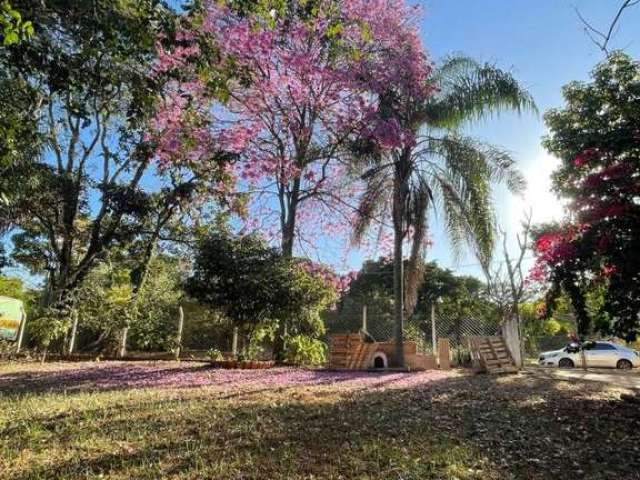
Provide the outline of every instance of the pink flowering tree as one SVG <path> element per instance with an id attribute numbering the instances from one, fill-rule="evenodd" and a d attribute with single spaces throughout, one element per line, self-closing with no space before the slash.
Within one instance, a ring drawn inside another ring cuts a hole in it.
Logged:
<path id="1" fill-rule="evenodd" d="M 357 210 L 357 200 L 360 190 L 345 159 L 346 140 L 356 138 L 375 139 L 382 147 L 395 147 L 411 140 L 411 134 L 400 126 L 400 120 L 379 108 L 381 100 L 398 91 L 409 92 L 418 98 L 426 94 L 426 81 L 430 70 L 414 24 L 415 10 L 406 6 L 404 0 L 346 1 L 322 0 L 314 3 L 314 9 L 290 7 L 247 13 L 220 2 L 205 2 L 176 35 L 177 45 L 168 50 L 159 38 L 157 74 L 175 77 L 165 94 L 164 106 L 159 112 L 151 135 L 157 139 L 157 156 L 161 166 L 181 161 L 202 165 L 210 161 L 213 152 L 226 152 L 234 156 L 227 168 L 230 181 L 220 185 L 221 191 L 244 193 L 245 231 L 258 230 L 279 243 L 285 256 L 293 256 L 294 246 L 314 245 L 319 237 L 334 239 L 345 234 Z"/>
<path id="2" fill-rule="evenodd" d="M 553 307 L 553 300 L 563 289 L 569 294 L 578 320 L 579 334 L 586 335 L 591 330 L 590 319 L 585 310 L 585 296 L 597 289 L 605 289 L 604 298 L 595 317 L 600 321 L 594 326 L 604 333 L 633 339 L 640 328 L 640 255 L 640 165 L 640 112 L 633 103 L 640 91 L 637 80 L 640 70 L 640 65 L 624 54 L 614 53 L 594 70 L 592 84 L 573 83 L 565 88 L 566 104 L 563 109 L 549 111 L 545 117 L 551 133 L 544 143 L 548 150 L 562 160 L 561 166 L 553 173 L 554 187 L 559 196 L 567 201 L 571 222 L 541 229 L 534 247 L 537 260 L 531 275 L 536 279 L 551 284 L 548 306 Z M 554 308 L 546 308 L 549 315 Z"/>
<path id="3" fill-rule="evenodd" d="M 175 78 L 165 93 L 164 108 L 159 112 L 151 135 L 156 139 L 159 165 L 187 162 L 192 166 L 206 165 L 215 156 L 211 152 L 226 152 L 234 158 L 225 166 L 230 180 L 220 185 L 219 191 L 233 195 L 232 187 L 247 201 L 238 209 L 246 219 L 245 230 L 258 230 L 279 242 L 284 256 L 293 257 L 295 243 L 311 245 L 320 237 L 334 239 L 347 231 L 357 214 L 360 189 L 350 167 L 348 149 L 354 140 L 374 142 L 382 152 L 413 143 L 413 134 L 400 117 L 402 110 L 390 108 L 397 98 L 423 100 L 433 91 L 427 80 L 431 70 L 414 22 L 415 11 L 402 0 L 355 0 L 348 2 L 320 0 L 310 8 L 277 8 L 261 14 L 247 14 L 220 2 L 205 2 L 176 35 L 178 46 L 167 51 L 159 39 L 157 74 Z M 281 351 L 285 340 L 282 324 L 275 349 Z"/>

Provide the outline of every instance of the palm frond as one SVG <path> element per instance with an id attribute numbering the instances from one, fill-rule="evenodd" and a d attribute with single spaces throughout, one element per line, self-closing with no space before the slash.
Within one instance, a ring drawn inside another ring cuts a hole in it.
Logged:
<path id="1" fill-rule="evenodd" d="M 472 58 L 461 54 L 452 54 L 443 58 L 442 60 L 435 70 L 431 78 L 436 85 L 441 88 L 445 85 L 447 81 L 460 75 L 464 75 L 471 71 L 481 68 L 481 64 Z"/>
<path id="2" fill-rule="evenodd" d="M 495 224 L 492 211 L 487 205 L 482 205 L 465 197 L 465 193 L 460 191 L 451 179 L 444 175 L 436 175 L 436 184 L 441 204 L 441 209 L 444 213 L 447 233 L 453 248 L 454 258 L 459 259 L 464 245 L 467 245 L 489 257 L 493 251 L 495 240 Z"/>
<path id="3" fill-rule="evenodd" d="M 377 218 L 385 212 L 387 205 L 388 194 L 391 187 L 389 184 L 389 177 L 384 170 L 380 170 L 375 167 L 362 176 L 365 183 L 364 191 L 360 197 L 352 232 L 352 241 L 353 245 L 361 243 L 366 233 Z"/>
<path id="4" fill-rule="evenodd" d="M 537 107 L 530 93 L 515 79 L 511 73 L 500 69 L 490 64 L 481 65 L 467 56 L 449 57 L 435 75 L 434 79 L 441 92 L 434 96 L 425 106 L 425 116 L 428 124 L 439 128 L 454 129 L 465 123 L 475 121 L 498 113 L 504 110 L 511 110 L 520 113 L 525 110 L 537 112 Z"/>
<path id="5" fill-rule="evenodd" d="M 445 135 L 438 137 L 428 137 L 421 141 L 422 149 L 415 154 L 422 159 L 419 163 L 431 166 L 431 181 L 436 183 L 438 187 L 436 191 L 441 203 L 439 210 L 444 210 L 447 229 L 456 253 L 460 251 L 463 244 L 467 244 L 482 252 L 492 251 L 494 241 L 495 217 L 493 207 L 492 184 L 503 181 L 514 188 L 518 187 L 521 178 L 507 154 L 496 148 L 457 134 Z"/>
<path id="6" fill-rule="evenodd" d="M 438 136 L 424 136 L 420 142 L 421 148 L 415 152 L 414 157 L 438 157 L 444 160 L 448 168 L 454 171 L 463 171 L 484 177 L 491 183 L 504 183 L 512 193 L 521 193 L 527 185 L 522 173 L 518 170 L 516 162 L 509 152 L 496 146 L 478 141 L 473 138 L 455 132 Z"/>

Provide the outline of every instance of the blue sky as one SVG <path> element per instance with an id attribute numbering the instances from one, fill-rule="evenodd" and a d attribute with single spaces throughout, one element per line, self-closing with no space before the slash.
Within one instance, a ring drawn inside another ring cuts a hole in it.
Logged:
<path id="1" fill-rule="evenodd" d="M 590 71 L 603 56 L 599 49 L 588 39 L 573 6 L 598 29 L 607 29 L 622 0 L 422 0 L 423 18 L 420 25 L 425 47 L 435 61 L 453 52 L 463 53 L 480 61 L 492 62 L 505 69 L 510 69 L 521 82 L 529 88 L 541 112 L 539 116 L 525 114 L 521 117 L 508 114 L 487 121 L 473 129 L 473 133 L 483 139 L 507 148 L 517 160 L 528 181 L 528 190 L 521 200 L 501 191 L 496 196 L 499 222 L 513 237 L 519 228 L 519 219 L 530 204 L 535 221 L 544 221 L 563 216 L 561 205 L 549 191 L 549 174 L 557 162 L 540 147 L 540 139 L 546 132 L 541 114 L 550 108 L 562 106 L 561 87 L 572 80 L 587 80 Z M 474 258 L 468 256 L 456 262 L 450 252 L 450 245 L 438 225 L 432 225 L 435 244 L 427 258 L 434 259 L 444 266 L 465 274 L 481 274 Z M 613 48 L 623 48 L 636 58 L 640 57 L 640 5 L 625 13 L 611 44 Z"/>

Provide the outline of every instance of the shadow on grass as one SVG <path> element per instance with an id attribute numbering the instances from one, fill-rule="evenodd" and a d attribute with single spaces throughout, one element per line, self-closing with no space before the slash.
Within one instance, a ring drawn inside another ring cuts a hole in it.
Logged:
<path id="1" fill-rule="evenodd" d="M 526 375 L 504 377 L 478 376 L 435 380 L 409 388 L 368 389 L 366 385 L 353 389 L 343 382 L 304 390 L 294 387 L 283 390 L 265 388 L 243 392 L 232 398 L 186 390 L 180 398 L 153 398 L 149 401 L 125 403 L 127 391 L 105 391 L 103 404 L 64 415 L 38 416 L 25 411 L 21 421 L 0 431 L 0 438 L 10 477 L 19 480 L 34 478 L 90 478 L 102 475 L 123 478 L 212 478 L 273 479 L 298 478 L 509 479 L 550 479 L 557 478 L 628 479 L 639 478 L 640 411 L 635 407 L 607 396 L 606 385 L 564 382 Z M 30 459 L 23 467 L 10 466 L 23 455 Z M 399 383 L 396 377 L 384 375 L 377 382 Z M 328 388 L 334 393 L 328 397 L 322 395 Z"/>

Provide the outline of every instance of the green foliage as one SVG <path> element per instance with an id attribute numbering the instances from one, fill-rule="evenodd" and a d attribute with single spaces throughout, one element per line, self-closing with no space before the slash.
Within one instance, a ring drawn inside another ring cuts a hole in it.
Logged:
<path id="1" fill-rule="evenodd" d="M 233 323 L 218 309 L 214 309 L 206 305 L 203 305 L 193 299 L 185 298 L 180 301 L 183 308 L 185 318 L 182 343 L 185 348 L 200 350 L 207 350 L 212 346 L 216 346 L 221 349 L 227 351 L 231 350 L 231 341 L 233 329 Z"/>
<path id="2" fill-rule="evenodd" d="M 286 362 L 297 365 L 322 365 L 326 360 L 326 352 L 327 348 L 325 343 L 317 339 L 309 337 L 305 335 L 288 336 L 285 342 L 285 349 L 284 354 Z"/>
<path id="3" fill-rule="evenodd" d="M 24 290 L 23 283 L 19 278 L 11 277 L 0 276 L 0 296 L 5 296 L 21 300 L 25 300 L 26 294 Z"/>
<path id="4" fill-rule="evenodd" d="M 540 234 L 556 231 L 570 237 L 571 254 L 549 266 L 549 277 L 552 284 L 548 294 L 549 304 L 553 308 L 553 299 L 563 291 L 571 298 L 581 334 L 588 334 L 592 326 L 603 334 L 633 339 L 640 330 L 640 209 L 637 190 L 640 160 L 640 147 L 638 129 L 640 122 L 640 62 L 621 52 L 613 52 L 593 70 L 591 82 L 572 82 L 563 88 L 564 107 L 547 111 L 545 119 L 550 134 L 542 142 L 549 152 L 561 159 L 561 165 L 552 175 L 554 190 L 569 207 L 575 225 L 549 225 L 540 227 Z"/>
<path id="5" fill-rule="evenodd" d="M 595 148 L 611 156 L 612 161 L 619 155 L 633 157 L 637 154 L 637 126 L 640 121 L 640 114 L 637 103 L 637 97 L 640 93 L 640 85 L 637 78 L 640 73 L 640 64 L 629 56 L 620 52 L 612 54 L 592 71 L 592 82 L 571 82 L 563 88 L 565 104 L 562 108 L 552 109 L 546 112 L 544 118 L 550 133 L 543 141 L 544 147 L 563 161 L 560 168 L 553 173 L 553 183 L 555 191 L 563 197 L 575 197 L 581 195 L 580 186 L 575 180 L 583 168 L 575 163 L 575 159 L 589 148 Z"/>
<path id="6" fill-rule="evenodd" d="M 152 75 L 156 54 L 155 42 L 160 32 L 171 33 L 178 17 L 161 2 L 150 0 L 71 2 L 67 0 L 56 0 L 51 2 L 27 1 L 20 3 L 21 15 L 30 18 L 37 33 L 28 41 L 0 50 L 0 195 L 0 229 L 15 228 L 13 259 L 37 274 L 46 275 L 48 283 L 46 303 L 67 305 L 92 269 L 106 258 L 110 250 L 119 245 L 139 250 L 139 265 L 127 265 L 137 279 L 131 287 L 135 290 L 142 283 L 147 262 L 162 235 L 168 235 L 180 216 L 188 214 L 195 194 L 204 191 L 215 173 L 194 174 L 186 167 L 168 169 L 158 181 L 149 181 L 151 176 L 161 175 L 151 169 L 153 146 L 144 138 L 165 81 Z M 116 299 L 108 298 L 109 305 L 116 308 Z"/>
<path id="7" fill-rule="evenodd" d="M 526 352 L 539 352 L 541 341 L 547 337 L 566 335 L 576 331 L 576 327 L 570 319 L 572 315 L 570 300 L 565 296 L 558 299 L 557 306 L 553 316 L 548 318 L 541 318 L 539 310 L 544 303 L 538 302 L 529 302 L 521 304 L 519 308 Z"/>
<path id="8" fill-rule="evenodd" d="M 178 322 L 178 309 L 182 295 L 178 267 L 175 261 L 161 257 L 155 257 L 149 267 L 148 277 L 143 286 L 137 294 L 135 302 L 135 317 L 131 320 L 130 335 L 130 344 L 136 349 L 154 351 L 169 351 L 175 347 L 176 330 Z"/>
<path id="9" fill-rule="evenodd" d="M 120 331 L 125 326 L 129 326 L 128 345 L 133 350 L 168 351 L 174 347 L 179 303 L 181 296 L 178 267 L 173 260 L 162 257 L 156 257 L 150 262 L 148 279 L 139 291 L 134 294 L 133 287 L 130 276 L 131 270 L 122 263 L 115 266 L 109 263 L 102 264 L 92 272 L 76 294 L 76 307 L 78 315 L 79 340 L 76 346 L 80 350 L 102 335 L 106 337 L 100 346 L 107 349 L 115 349 Z"/>
<path id="10" fill-rule="evenodd" d="M 281 295 L 287 286 L 288 266 L 282 259 L 278 251 L 269 247 L 257 237 L 235 237 L 225 234 L 214 233 L 202 240 L 199 245 L 196 254 L 193 274 L 186 283 L 186 290 L 192 297 L 213 308 L 220 308 L 232 319 L 237 326 L 252 329 L 263 320 L 277 315 L 283 304 Z"/>
<path id="11" fill-rule="evenodd" d="M 55 343 L 61 341 L 69 330 L 72 321 L 68 318 L 64 318 L 56 315 L 49 315 L 45 314 L 32 319 L 27 322 L 27 335 L 30 341 L 34 342 L 36 347 L 46 352 Z"/>
<path id="12" fill-rule="evenodd" d="M 220 361 L 224 359 L 224 357 L 222 353 L 219 349 L 214 348 L 210 348 L 207 352 L 207 356 L 213 361 Z"/>
<path id="13" fill-rule="evenodd" d="M 34 31 L 31 21 L 25 21 L 20 13 L 12 7 L 8 0 L 4 0 L 0 5 L 0 41 L 4 47 L 19 43 L 22 40 L 28 39 L 33 35 Z"/>
<path id="14" fill-rule="evenodd" d="M 502 70 L 491 64 L 481 64 L 471 58 L 463 56 L 452 56 L 445 59 L 436 70 L 431 80 L 442 90 L 427 106 L 428 123 L 444 129 L 456 129 L 462 125 L 481 120 L 494 113 L 503 110 L 511 110 L 519 113 L 528 110 L 537 112 L 537 108 L 531 95 L 518 82 L 511 73 Z"/>
<path id="15" fill-rule="evenodd" d="M 256 356 L 262 343 L 275 340 L 277 330 L 282 327 L 291 335 L 304 335 L 316 338 L 324 334 L 325 328 L 319 313 L 335 301 L 335 292 L 321 279 L 309 275 L 297 261 L 285 257 L 277 250 L 268 246 L 257 236 L 235 237 L 226 233 L 213 233 L 202 240 L 197 249 L 193 274 L 186 282 L 186 291 L 199 302 L 225 314 L 249 341 L 252 355 Z"/>
<path id="16" fill-rule="evenodd" d="M 479 322 L 483 321 L 495 325 L 500 320 L 492 303 L 483 294 L 485 285 L 473 276 L 459 276 L 447 269 L 442 269 L 434 262 L 418 265 L 424 276 L 417 293 L 417 300 L 413 313 L 407 320 L 406 330 L 413 328 L 414 340 L 424 336 L 424 329 L 429 329 L 430 325 L 425 325 L 425 319 L 429 318 L 431 306 L 438 298 L 442 302 L 438 307 L 438 313 L 446 316 L 452 320 L 467 318 L 474 318 Z M 390 259 L 380 259 L 376 261 L 366 261 L 355 280 L 351 284 L 349 290 L 340 302 L 336 311 L 324 313 L 329 332 L 357 331 L 361 326 L 361 313 L 362 305 L 366 305 L 370 316 L 370 332 L 375 338 L 378 333 L 384 334 L 392 331 L 393 321 L 392 313 L 393 307 L 393 264 Z M 415 333 L 417 329 L 422 330 L 421 334 Z M 348 316 L 347 312 L 355 313 Z"/>

